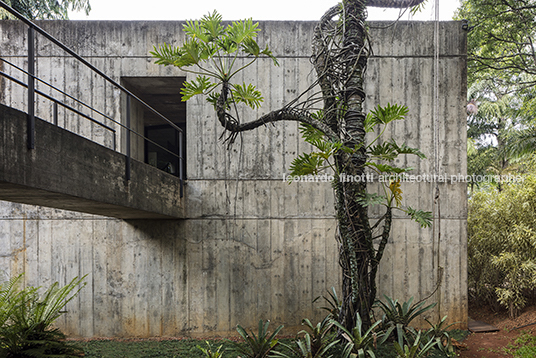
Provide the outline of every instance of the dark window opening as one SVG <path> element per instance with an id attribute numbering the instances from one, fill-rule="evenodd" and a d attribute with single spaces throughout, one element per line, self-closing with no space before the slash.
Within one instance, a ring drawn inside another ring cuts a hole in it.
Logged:
<path id="1" fill-rule="evenodd" d="M 135 130 L 144 135 L 148 139 L 136 141 L 137 145 L 144 148 L 138 148 L 137 159 L 176 176 L 180 175 L 179 150 L 179 132 L 163 119 L 134 100 L 131 100 L 131 121 Z M 123 85 L 135 95 L 169 120 L 183 131 L 182 140 L 182 149 L 183 163 L 182 170 L 184 180 L 187 176 L 186 167 L 186 103 L 181 101 L 180 91 L 185 80 L 184 77 L 126 77 L 122 78 Z"/>

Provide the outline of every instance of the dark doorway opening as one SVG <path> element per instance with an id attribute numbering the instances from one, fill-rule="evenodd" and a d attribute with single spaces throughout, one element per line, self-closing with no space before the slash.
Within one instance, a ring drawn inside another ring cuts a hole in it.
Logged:
<path id="1" fill-rule="evenodd" d="M 124 86 L 134 94 L 169 120 L 183 131 L 182 146 L 182 153 L 183 157 L 182 166 L 183 179 L 187 178 L 186 165 L 186 103 L 181 101 L 180 91 L 186 78 L 182 77 L 123 77 L 122 81 Z M 136 127 L 147 139 L 143 141 L 143 151 L 138 154 L 143 155 L 145 163 L 156 167 L 178 177 L 180 172 L 179 149 L 179 132 L 163 119 L 156 114 L 137 103 L 133 103 L 131 109 Z"/>

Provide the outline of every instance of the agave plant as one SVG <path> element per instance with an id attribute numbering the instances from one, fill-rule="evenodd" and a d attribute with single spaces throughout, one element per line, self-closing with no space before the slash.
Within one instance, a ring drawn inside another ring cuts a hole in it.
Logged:
<path id="1" fill-rule="evenodd" d="M 280 332 L 283 327 L 281 324 L 270 336 L 268 331 L 269 321 L 264 324 L 263 319 L 259 320 L 258 332 L 258 336 L 253 333 L 253 330 L 249 335 L 244 328 L 239 325 L 237 327 L 237 331 L 239 334 L 245 341 L 245 345 L 236 342 L 230 341 L 240 353 L 249 358 L 264 358 L 269 356 L 269 354 L 274 352 L 275 348 L 280 342 L 275 337 Z"/>
<path id="2" fill-rule="evenodd" d="M 377 300 L 377 305 L 381 308 L 384 314 L 382 318 L 382 326 L 386 328 L 390 326 L 393 327 L 400 324 L 405 328 L 408 327 L 411 321 L 420 315 L 434 307 L 437 303 L 433 303 L 427 306 L 423 307 L 426 302 L 422 301 L 412 304 L 414 298 L 412 297 L 406 302 L 401 304 L 397 301 L 385 295 L 386 303 Z"/>

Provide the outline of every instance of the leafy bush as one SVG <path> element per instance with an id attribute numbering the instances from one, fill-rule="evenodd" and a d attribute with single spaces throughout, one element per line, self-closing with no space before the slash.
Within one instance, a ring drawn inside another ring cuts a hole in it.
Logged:
<path id="1" fill-rule="evenodd" d="M 536 286 L 536 175 L 525 176 L 525 182 L 503 185 L 501 192 L 494 188 L 488 188 L 474 193 L 469 203 L 468 230 L 468 265 L 470 298 L 497 307 L 497 302 L 508 308 L 512 316 L 517 315 L 518 311 L 526 305 L 527 298 Z"/>
<path id="2" fill-rule="evenodd" d="M 52 356 L 73 357 L 81 356 L 82 350 L 72 344 L 65 342 L 63 332 L 51 326 L 55 320 L 60 317 L 66 304 L 75 297 L 83 285 L 83 279 L 74 278 L 69 284 L 60 288 L 57 281 L 40 296 L 39 288 L 33 287 L 18 289 L 22 275 L 0 285 L 0 357 L 48 357 Z"/>

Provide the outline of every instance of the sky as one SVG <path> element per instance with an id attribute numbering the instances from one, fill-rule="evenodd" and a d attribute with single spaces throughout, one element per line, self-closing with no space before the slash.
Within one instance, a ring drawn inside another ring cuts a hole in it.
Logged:
<path id="1" fill-rule="evenodd" d="M 182 20 L 197 19 L 216 9 L 222 15 L 224 20 L 237 20 L 251 17 L 255 20 L 318 20 L 324 13 L 328 9 L 339 2 L 339 0 L 310 0 L 306 1 L 294 0 L 271 0 L 265 1 L 239 0 L 156 0 L 145 1 L 137 0 L 90 0 L 92 9 L 88 17 L 82 12 L 76 13 L 70 12 L 70 20 Z M 396 20 L 400 15 L 400 10 L 394 9 L 369 8 L 368 20 Z M 435 20 L 435 4 L 437 0 L 427 0 L 426 6 L 422 12 L 412 18 L 408 11 L 402 15 L 401 20 Z M 459 6 L 460 0 L 439 0 L 439 20 L 451 20 L 455 9 Z"/>

